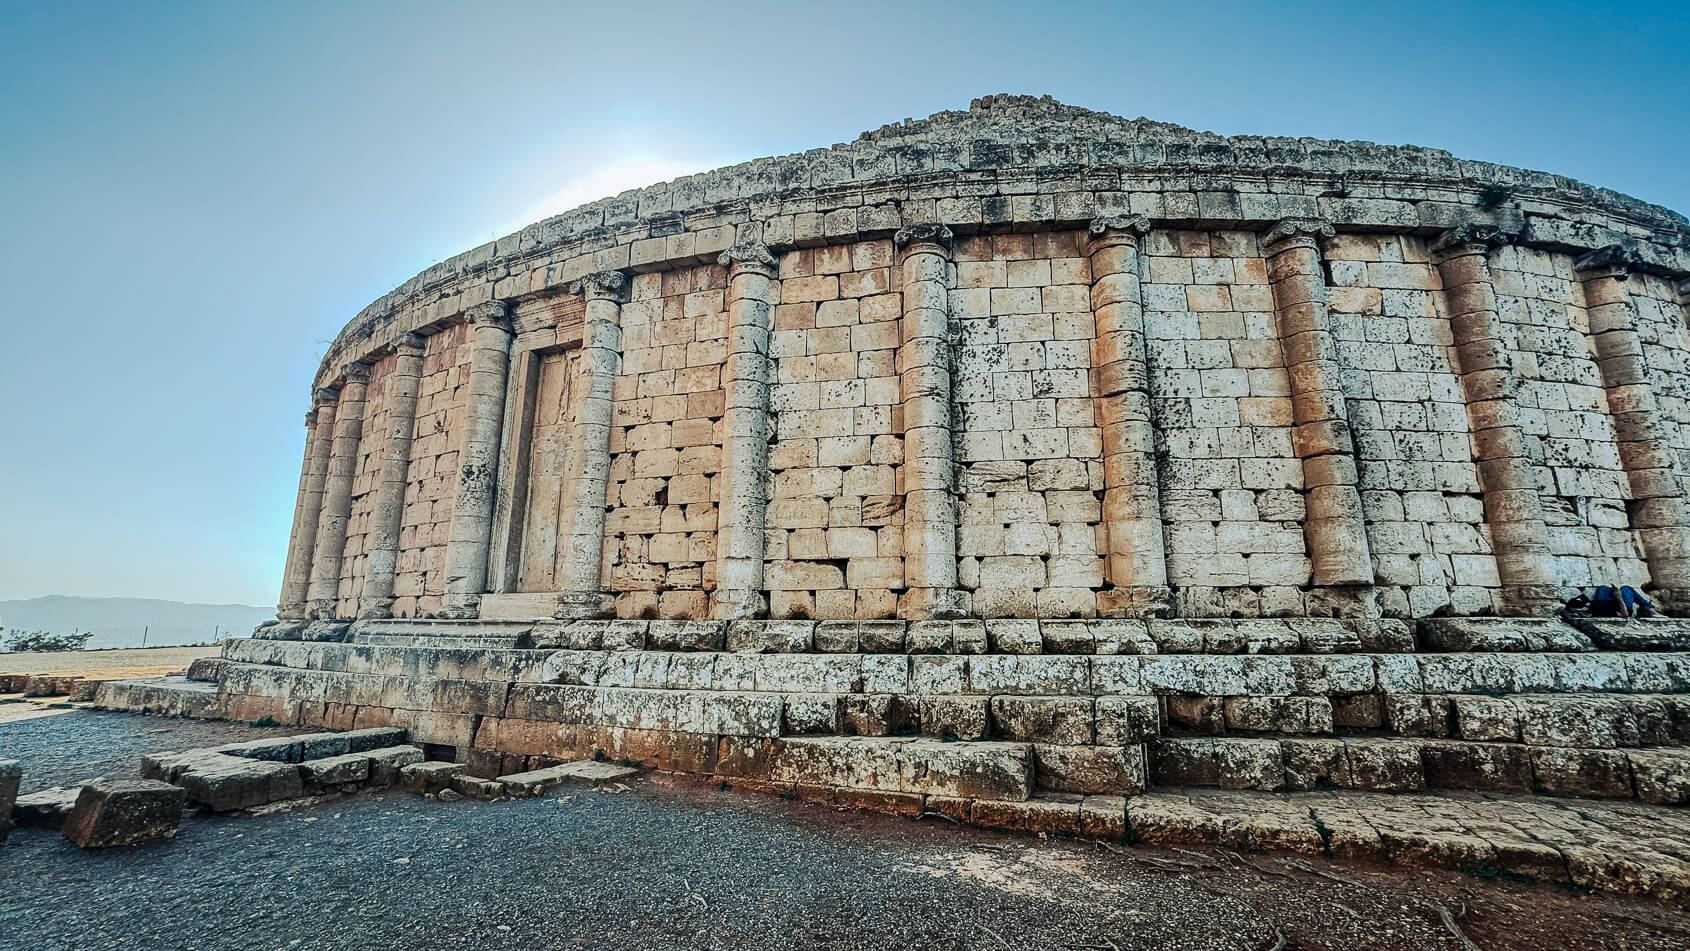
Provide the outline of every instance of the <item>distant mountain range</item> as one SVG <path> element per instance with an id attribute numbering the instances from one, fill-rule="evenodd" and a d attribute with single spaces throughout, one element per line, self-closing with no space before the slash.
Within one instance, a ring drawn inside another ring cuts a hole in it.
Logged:
<path id="1" fill-rule="evenodd" d="M 8 633 L 0 635 L 0 646 L 11 632 L 47 631 L 54 633 L 94 631 L 89 648 L 139 647 L 145 638 L 146 646 L 164 646 L 212 642 L 223 637 L 248 635 L 257 624 L 274 616 L 274 608 L 234 604 L 195 604 L 163 600 L 124 598 L 89 598 L 54 595 L 26 600 L 0 601 L 0 627 Z"/>

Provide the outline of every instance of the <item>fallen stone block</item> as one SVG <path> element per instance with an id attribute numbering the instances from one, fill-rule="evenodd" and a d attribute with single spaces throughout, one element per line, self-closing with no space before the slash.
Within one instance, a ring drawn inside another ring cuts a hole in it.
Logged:
<path id="1" fill-rule="evenodd" d="M 633 767 L 588 760 L 583 760 L 499 777 L 498 781 L 504 785 L 506 794 L 515 797 L 526 797 L 538 795 L 548 789 L 567 783 L 581 783 L 594 784 L 616 780 L 636 774 L 638 770 Z"/>
<path id="2" fill-rule="evenodd" d="M 497 780 L 485 779 L 470 775 L 466 772 L 452 775 L 450 779 L 450 789 L 462 796 L 482 801 L 491 801 L 505 797 L 505 788 L 503 783 Z"/>
<path id="3" fill-rule="evenodd" d="M 302 781 L 307 787 L 326 788 L 365 783 L 369 776 L 370 759 L 367 754 L 349 753 L 340 755 L 304 761 L 299 766 Z"/>
<path id="4" fill-rule="evenodd" d="M 454 776 L 467 773 L 467 767 L 463 764 L 432 761 L 406 765 L 400 768 L 400 784 L 406 791 L 423 794 L 439 792 L 450 787 Z"/>
<path id="5" fill-rule="evenodd" d="M 403 767 L 425 761 L 423 750 L 414 746 L 394 746 L 371 751 L 366 756 L 369 762 L 369 770 L 368 783 L 373 786 L 390 786 L 399 782 Z"/>
<path id="6" fill-rule="evenodd" d="M 144 778 L 156 779 L 180 786 L 185 789 L 190 800 L 218 812 L 249 808 L 303 796 L 303 787 L 297 766 L 290 763 L 250 759 L 227 755 L 213 750 L 197 750 L 184 753 L 153 754 L 143 758 L 141 771 Z"/>
<path id="7" fill-rule="evenodd" d="M 0 845 L 5 842 L 12 827 L 12 815 L 21 782 L 22 772 L 21 762 L 14 760 L 0 760 Z"/>
<path id="8" fill-rule="evenodd" d="M 80 848 L 101 848 L 131 845 L 175 835 L 188 796 L 184 789 L 164 782 L 143 779 L 94 783 L 82 787 L 75 804 L 61 826 L 61 835 Z"/>
<path id="9" fill-rule="evenodd" d="M 12 814 L 17 825 L 60 828 L 76 802 L 82 786 L 68 787 L 55 787 L 29 794 L 18 796 Z M 103 778 L 92 782 L 104 782 Z"/>

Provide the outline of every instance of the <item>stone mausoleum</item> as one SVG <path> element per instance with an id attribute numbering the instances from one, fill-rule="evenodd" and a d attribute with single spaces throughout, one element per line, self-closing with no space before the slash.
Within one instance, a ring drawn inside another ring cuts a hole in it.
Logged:
<path id="1" fill-rule="evenodd" d="M 358 313 L 332 344 L 317 374 L 278 618 L 184 682 L 108 684 L 102 703 L 340 728 L 394 725 L 490 777 L 550 760 L 598 756 L 837 802 L 1027 828 L 1153 834 L 1156 818 L 1123 800 L 1152 786 L 1246 789 L 1490 789 L 1690 803 L 1690 586 L 1690 223 L 1671 211 L 1555 175 L 1466 161 L 1437 150 L 1291 138 L 1224 137 L 1027 97 L 997 96 L 837 145 L 636 189 L 538 223 L 433 266 Z M 1577 589 L 1624 584 L 1644 590 L 1666 617 L 1624 622 L 1557 617 Z"/>

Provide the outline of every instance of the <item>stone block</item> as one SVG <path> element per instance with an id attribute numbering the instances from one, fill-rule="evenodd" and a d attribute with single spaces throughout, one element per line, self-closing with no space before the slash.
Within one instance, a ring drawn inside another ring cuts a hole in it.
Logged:
<path id="1" fill-rule="evenodd" d="M 726 634 L 726 649 L 733 652 L 754 653 L 805 653 L 812 649 L 816 622 L 799 620 L 744 620 L 729 623 Z"/>
<path id="2" fill-rule="evenodd" d="M 829 653 L 858 653 L 860 649 L 858 626 L 858 622 L 845 620 L 818 621 L 813 636 L 815 649 L 820 652 Z"/>
<path id="3" fill-rule="evenodd" d="M 1099 696 L 1094 701 L 1096 742 L 1105 746 L 1123 746 L 1139 744 L 1152 740 L 1160 735 L 1160 709 L 1155 697 L 1145 696 Z"/>
<path id="4" fill-rule="evenodd" d="M 1532 767 L 1533 785 L 1536 790 L 1553 794 L 1605 798 L 1632 798 L 1635 790 L 1629 761 L 1625 753 L 1615 750 L 1593 750 L 1550 747 L 1532 747 L 1529 752 Z"/>
<path id="5" fill-rule="evenodd" d="M 299 766 L 302 781 L 306 786 L 323 789 L 349 785 L 363 784 L 369 779 L 370 757 L 363 753 L 348 753 L 340 755 L 304 761 Z"/>
<path id="6" fill-rule="evenodd" d="M 1420 650 L 1452 652 L 1499 652 L 1592 651 L 1596 648 L 1585 635 L 1559 620 L 1551 618 L 1512 618 L 1447 617 L 1443 618 L 1421 618 L 1416 625 Z"/>
<path id="7" fill-rule="evenodd" d="M 919 699 L 920 733 L 925 736 L 966 740 L 985 739 L 989 734 L 988 698 L 980 696 L 924 696 Z"/>
<path id="8" fill-rule="evenodd" d="M 9 812 L 18 825 L 60 828 L 81 794 L 81 786 L 69 787 L 55 787 L 29 794 L 17 796 L 15 807 Z M 0 816 L 0 827 L 5 825 L 8 817 Z M 4 805 L 4 794 L 0 792 L 0 806 Z"/>
<path id="9" fill-rule="evenodd" d="M 783 697 L 782 735 L 833 734 L 839 733 L 839 696 L 834 694 L 788 694 Z"/>
<path id="10" fill-rule="evenodd" d="M 1093 699 L 1089 697 L 1050 697 L 999 696 L 991 698 L 990 711 L 994 735 L 1007 739 L 1061 745 L 1092 744 L 1094 737 Z"/>
<path id="11" fill-rule="evenodd" d="M 891 694 L 848 694 L 840 697 L 839 715 L 840 733 L 847 735 L 872 736 L 896 736 L 919 732 L 919 702 L 914 698 Z"/>
<path id="12" fill-rule="evenodd" d="M 506 794 L 515 797 L 531 797 L 562 784 L 574 783 L 593 784 L 617 780 L 637 774 L 638 770 L 634 767 L 585 760 L 565 763 L 554 766 L 498 777 L 498 782 L 503 784 Z"/>
<path id="13" fill-rule="evenodd" d="M 284 763 L 297 763 L 301 761 L 302 745 L 298 737 L 275 737 L 248 741 L 217 747 L 214 751 L 228 755 L 241 758 Z"/>
<path id="14" fill-rule="evenodd" d="M 403 745 L 406 740 L 406 734 L 403 729 L 395 727 L 375 727 L 347 731 L 340 734 L 347 741 L 347 753 L 361 753 Z"/>
<path id="15" fill-rule="evenodd" d="M 1129 795 L 1141 792 L 1146 788 L 1147 773 L 1143 746 L 1088 746 L 1056 745 L 1035 743 L 1036 781 L 1040 788 L 1070 793 Z"/>
<path id="16" fill-rule="evenodd" d="M 1384 739 L 1354 739 L 1345 741 L 1346 752 L 1352 787 L 1358 789 L 1397 792 L 1424 789 L 1425 777 L 1418 746 L 1415 742 Z"/>
<path id="17" fill-rule="evenodd" d="M 985 625 L 989 648 L 992 653 L 1005 654 L 1038 654 L 1044 651 L 1039 621 L 1030 619 L 996 619 L 986 621 Z"/>
<path id="18" fill-rule="evenodd" d="M 725 645 L 727 622 L 717 621 L 679 621 L 663 620 L 649 622 L 646 637 L 646 649 L 669 651 L 721 651 Z"/>
<path id="19" fill-rule="evenodd" d="M 1073 802 L 1048 798 L 1032 801 L 978 801 L 973 806 L 971 817 L 973 824 L 988 828 L 1048 835 L 1073 836 L 1080 833 L 1080 813 L 1082 800 L 1077 797 Z"/>
<path id="20" fill-rule="evenodd" d="M 452 775 L 449 780 L 448 790 L 461 796 L 481 801 L 491 801 L 504 798 L 505 794 L 504 784 L 498 780 L 478 777 L 465 772 Z"/>
<path id="21" fill-rule="evenodd" d="M 1600 618 L 1580 618 L 1575 621 L 1579 629 L 1589 637 L 1599 649 L 1606 651 L 1670 651 L 1683 652 L 1690 651 L 1690 619 L 1676 618 L 1656 618 L 1623 620 Z"/>
<path id="22" fill-rule="evenodd" d="M 1164 738 L 1151 744 L 1152 776 L 1157 785 L 1184 785 L 1219 786 L 1223 788 L 1273 790 L 1281 787 L 1284 780 L 1284 764 L 1279 742 L 1274 740 L 1225 738 Z"/>
<path id="23" fill-rule="evenodd" d="M 399 771 L 399 785 L 407 791 L 420 794 L 437 793 L 450 787 L 454 776 L 467 775 L 467 767 L 463 764 L 431 761 L 404 765 Z"/>
<path id="24" fill-rule="evenodd" d="M 1092 638 L 1094 653 L 1102 655 L 1135 655 L 1152 654 L 1158 651 L 1157 645 L 1150 635 L 1147 622 L 1140 620 L 1112 618 L 1097 618 L 1085 622 Z"/>
<path id="25" fill-rule="evenodd" d="M 935 740 L 903 741 L 897 748 L 900 787 L 903 792 L 993 800 L 1026 800 L 1031 796 L 1034 772 L 1034 758 L 1031 744 L 994 742 L 986 743 L 947 742 Z"/>
<path id="26" fill-rule="evenodd" d="M 1126 797 L 1112 795 L 1089 795 L 1080 801 L 1079 818 L 1079 834 L 1086 837 L 1111 842 L 1124 842 L 1126 837 Z"/>
<path id="27" fill-rule="evenodd" d="M 1664 805 L 1690 805 L 1690 754 L 1682 750 L 1640 750 L 1627 753 L 1638 798 L 1646 802 Z"/>
<path id="28" fill-rule="evenodd" d="M 191 801 L 217 812 L 251 808 L 304 795 L 298 767 L 292 763 L 250 759 L 227 755 L 213 750 L 197 750 L 184 753 L 153 754 L 142 758 L 142 778 L 161 780 L 183 787 Z"/>
<path id="29" fill-rule="evenodd" d="M 1333 710 L 1331 702 L 1323 697 L 1227 697 L 1224 702 L 1225 726 L 1230 730 L 1300 734 L 1330 734 L 1333 729 Z"/>
<path id="30" fill-rule="evenodd" d="M 404 767 L 424 761 L 424 753 L 420 748 L 413 746 L 393 746 L 370 751 L 365 755 L 369 764 L 368 783 L 372 786 L 390 786 L 400 783 L 401 772 Z"/>
<path id="31" fill-rule="evenodd" d="M 1310 790 L 1353 787 L 1353 781 L 1344 742 L 1337 739 L 1287 739 L 1280 744 L 1285 770 L 1285 787 L 1291 790 Z"/>
<path id="32" fill-rule="evenodd" d="M 1218 735 L 1225 732 L 1224 698 L 1217 697 L 1186 695 L 1168 695 L 1161 699 L 1168 723 L 1187 731 L 1209 735 Z"/>
<path id="33" fill-rule="evenodd" d="M 1527 749 L 1519 745 L 1498 743 L 1479 743 L 1435 740 L 1421 744 L 1420 751 L 1427 787 L 1439 788 L 1510 791 L 1529 791 L 1531 787 L 1531 767 Z"/>
<path id="34" fill-rule="evenodd" d="M 351 751 L 352 739 L 348 733 L 321 732 L 323 733 L 304 734 L 291 738 L 298 742 L 300 747 L 300 761 L 319 759 L 347 754 Z M 364 741 L 361 735 L 360 742 Z"/>
<path id="35" fill-rule="evenodd" d="M 161 781 L 141 779 L 97 782 L 82 787 L 74 806 L 66 817 L 61 828 L 62 836 L 80 848 L 101 848 L 131 845 L 175 835 L 188 797 L 184 789 Z"/>

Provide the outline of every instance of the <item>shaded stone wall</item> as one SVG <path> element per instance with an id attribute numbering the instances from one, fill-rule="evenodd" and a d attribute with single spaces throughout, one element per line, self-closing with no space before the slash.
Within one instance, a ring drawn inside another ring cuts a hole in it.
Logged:
<path id="1" fill-rule="evenodd" d="M 444 569 L 446 544 L 458 474 L 457 465 L 464 434 L 463 424 L 469 374 L 465 324 L 459 323 L 445 328 L 427 338 L 402 523 L 394 614 L 400 617 L 426 615 L 439 611 L 445 589 Z"/>

